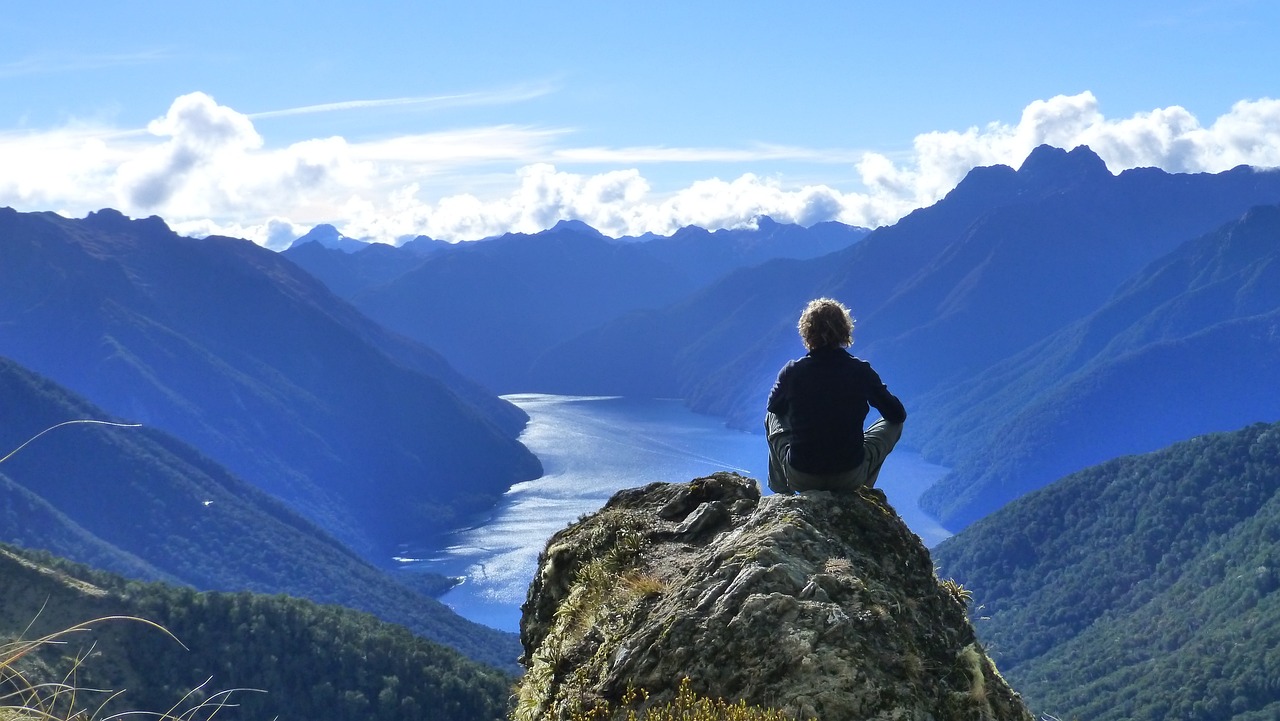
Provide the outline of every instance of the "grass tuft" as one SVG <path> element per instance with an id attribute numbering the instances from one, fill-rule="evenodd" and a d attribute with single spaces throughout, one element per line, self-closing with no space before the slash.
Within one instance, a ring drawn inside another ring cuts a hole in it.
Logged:
<path id="1" fill-rule="evenodd" d="M 223 709 L 234 707 L 229 697 L 239 689 L 216 692 L 205 697 L 204 684 L 193 689 L 165 712 L 117 711 L 112 709 L 122 692 L 81 687 L 76 681 L 79 672 L 93 652 L 93 647 L 68 658 L 70 667 L 59 681 L 37 682 L 20 668 L 23 659 L 47 647 L 65 645 L 71 637 L 90 632 L 98 625 L 111 622 L 137 622 L 159 630 L 181 645 L 180 641 L 165 628 L 148 620 L 131 616 L 106 616 L 81 623 L 33 640 L 19 640 L 0 644 L 0 721 L 110 721 L 122 717 L 141 716 L 160 721 L 209 721 Z"/>
<path id="2" fill-rule="evenodd" d="M 731 704 L 723 699 L 713 699 L 701 696 L 692 690 L 690 678 L 682 678 L 675 700 L 639 711 L 632 707 L 643 704 L 649 698 L 644 691 L 629 690 L 617 708 L 603 701 L 589 709 L 575 711 L 569 717 L 569 721 L 790 721 L 790 717 L 780 710 L 748 705 L 743 701 Z"/>

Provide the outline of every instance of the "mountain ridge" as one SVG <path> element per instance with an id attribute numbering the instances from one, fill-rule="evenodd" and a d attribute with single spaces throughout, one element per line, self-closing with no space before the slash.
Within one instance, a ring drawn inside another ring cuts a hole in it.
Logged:
<path id="1" fill-rule="evenodd" d="M 202 590 L 282 593 L 367 611 L 496 667 L 512 670 L 518 650 L 514 637 L 465 621 L 433 598 L 415 588 L 445 590 L 447 579 L 398 579 L 371 564 L 274 497 L 236 477 L 193 448 L 156 429 L 78 423 L 47 433 L 0 464 L 0 541 L 37 549 L 135 579 L 185 585 Z M 0 446 L 7 453 L 44 429 L 71 419 L 111 420 L 104 411 L 10 361 L 0 358 Z"/>
<path id="2" fill-rule="evenodd" d="M 711 231 L 689 226 L 668 237 L 608 238 L 582 221 L 562 221 L 550 229 L 531 234 L 511 233 L 481 241 L 464 242 L 420 256 L 401 249 L 364 250 L 354 254 L 323 250 L 311 242 L 283 253 L 377 321 L 433 348 L 500 393 L 548 389 L 534 386 L 527 370 L 549 348 L 591 328 L 631 312 L 673 302 L 714 277 L 778 257 L 810 257 L 859 241 L 865 230 L 828 222 L 807 228 L 760 217 L 755 228 Z"/>
<path id="3" fill-rule="evenodd" d="M 290 502 L 368 557 L 386 561 L 398 543 L 441 530 L 492 504 L 512 483 L 540 475 L 540 464 L 515 439 L 527 419 L 522 412 L 465 378 L 433 352 L 373 323 L 287 260 L 247 241 L 213 237 L 198 240 L 177 236 L 158 217 L 135 222 L 114 211 L 100 211 L 78 221 L 50 214 L 23 214 L 0 210 L 0 245 L 7 259 L 0 272 L 7 293 L 0 300 L 0 352 L 76 391 L 115 414 L 163 429 L 191 443 L 246 479 Z M 465 488 L 452 479 L 470 478 Z"/>

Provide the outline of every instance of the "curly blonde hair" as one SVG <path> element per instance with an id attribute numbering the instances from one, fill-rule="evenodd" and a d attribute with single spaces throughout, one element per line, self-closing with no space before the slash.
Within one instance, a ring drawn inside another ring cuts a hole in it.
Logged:
<path id="1" fill-rule="evenodd" d="M 852 344 L 852 334 L 855 323 L 848 308 L 838 301 L 830 298 L 820 298 L 810 301 L 800 316 L 798 327 L 801 338 L 806 348 L 811 351 L 829 347 L 846 347 Z"/>

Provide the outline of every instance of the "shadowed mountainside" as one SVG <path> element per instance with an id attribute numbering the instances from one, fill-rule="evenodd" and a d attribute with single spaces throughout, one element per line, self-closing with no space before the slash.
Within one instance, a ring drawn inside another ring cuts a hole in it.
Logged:
<path id="1" fill-rule="evenodd" d="M 449 529 L 468 515 L 489 507 L 512 483 L 538 476 L 540 464 L 514 439 L 526 420 L 523 413 L 462 377 L 432 351 L 378 327 L 287 260 L 247 241 L 213 237 L 198 240 L 175 235 L 157 218 L 132 221 L 113 211 L 100 211 L 80 220 L 0 210 L 0 286 L 0 352 L 82 395 L 112 413 L 166 431 L 196 447 L 243 478 L 286 501 L 370 558 L 387 559 L 397 544 Z"/>
<path id="2" fill-rule="evenodd" d="M 1246 423 L 1280 419 L 1280 227 L 1280 205 L 1255 207 L 1239 220 L 1177 248 L 1129 279 L 1102 308 L 994 367 L 961 388 L 947 388 L 922 401 L 920 437 L 938 439 L 924 444 L 925 452 L 955 464 L 953 473 L 929 490 L 921 503 L 942 517 L 968 522 L 1055 478 L 1120 455 L 1154 450 L 1197 434 L 1234 429 Z"/>

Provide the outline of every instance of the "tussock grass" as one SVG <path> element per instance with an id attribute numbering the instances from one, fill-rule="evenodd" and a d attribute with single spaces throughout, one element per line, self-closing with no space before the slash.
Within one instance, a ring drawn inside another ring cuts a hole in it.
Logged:
<path id="1" fill-rule="evenodd" d="M 223 709 L 234 707 L 229 697 L 239 689 L 216 692 L 205 697 L 203 685 L 193 689 L 166 711 L 114 711 L 122 692 L 82 687 L 76 681 L 78 674 L 93 652 L 93 646 L 65 658 L 69 666 L 59 681 L 41 681 L 34 679 L 22 664 L 25 659 L 48 647 L 67 645 L 74 636 L 89 632 L 101 624 L 116 622 L 140 623 L 158 630 L 182 645 L 166 628 L 145 619 L 131 616 L 106 616 L 78 624 L 36 639 L 26 640 L 22 639 L 0 644 L 0 721 L 107 721 L 135 717 L 161 721 L 209 721 Z"/>
<path id="2" fill-rule="evenodd" d="M 642 691 L 629 691 L 616 708 L 603 702 L 589 709 L 576 711 L 570 715 L 570 721 L 792 721 L 790 717 L 780 710 L 748 705 L 742 701 L 732 704 L 722 699 L 713 699 L 701 696 L 692 690 L 690 681 L 687 677 L 682 679 L 675 699 L 666 704 L 659 705 L 638 711 L 631 707 L 643 704 L 648 696 Z"/>
<path id="3" fill-rule="evenodd" d="M 160 721 L 210 721 L 219 711 L 235 706 L 229 702 L 233 693 L 252 689 L 235 689 L 206 694 L 204 687 L 209 681 L 188 691 L 186 695 L 166 711 L 114 711 L 110 708 L 123 692 L 82 687 L 76 681 L 79 672 L 93 652 L 93 646 L 68 658 L 69 668 L 59 681 L 37 681 L 21 667 L 21 661 L 45 648 L 67 644 L 72 637 L 89 632 L 101 624 L 113 622 L 133 622 L 152 627 L 186 648 L 173 634 L 159 624 L 134 616 L 104 616 L 77 624 L 35 639 L 23 640 L 31 625 L 14 641 L 0 644 L 0 721 L 106 721 L 139 716 Z M 49 432 L 68 426 L 85 424 L 121 428 L 138 428 L 141 424 L 89 419 L 73 419 L 47 427 L 1 457 L 0 465 Z M 23 559 L 7 554 L 26 565 Z M 89 588 L 85 592 L 94 593 L 97 589 Z"/>

